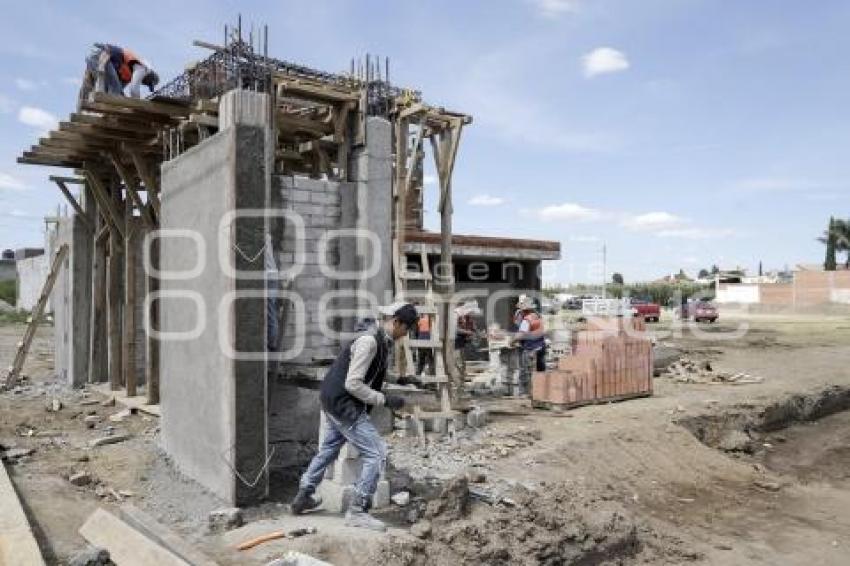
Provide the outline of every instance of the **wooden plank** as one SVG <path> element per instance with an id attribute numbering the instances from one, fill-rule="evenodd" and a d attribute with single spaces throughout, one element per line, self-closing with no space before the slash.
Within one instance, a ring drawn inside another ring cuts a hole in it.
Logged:
<path id="1" fill-rule="evenodd" d="M 81 105 L 82 110 L 97 112 L 107 115 L 119 117 L 122 119 L 128 119 L 159 123 L 160 124 L 171 124 L 175 122 L 177 118 L 169 115 L 161 114 L 154 114 L 117 106 L 89 101 L 85 101 Z"/>
<path id="2" fill-rule="evenodd" d="M 156 543 L 141 533 L 102 508 L 97 508 L 78 531 L 93 546 L 107 549 L 113 562 L 121 566 L 190 566 L 190 564 L 165 548 Z"/>
<path id="3" fill-rule="evenodd" d="M 173 117 L 187 117 L 191 112 L 191 108 L 187 105 L 183 105 L 151 101 L 98 92 L 94 94 L 93 99 L 94 103 L 115 107 L 141 111 L 149 114 L 162 115 Z"/>
<path id="4" fill-rule="evenodd" d="M 25 164 L 45 166 L 54 166 L 75 169 L 83 166 L 83 160 L 75 159 L 70 159 L 63 157 L 52 156 L 34 155 L 29 152 L 25 152 L 24 156 L 16 158 L 16 163 L 21 164 Z"/>
<path id="5" fill-rule="evenodd" d="M 68 254 L 69 250 L 68 244 L 62 244 L 56 253 L 52 261 L 50 270 L 43 286 L 38 300 L 32 312 L 22 340 L 18 347 L 13 363 L 6 377 L 5 385 L 7 389 L 14 387 L 22 369 L 39 323 L 43 315 L 49 297 L 59 273 Z"/>
<path id="6" fill-rule="evenodd" d="M 13 485 L 4 465 L 0 462 L 0 511 L 0 554 L 0 565 L 17 566 L 44 566 L 45 563 L 34 535 Z"/>
<path id="7" fill-rule="evenodd" d="M 131 504 L 125 502 L 119 509 L 120 517 L 131 526 L 152 540 L 170 551 L 193 566 L 218 566 L 215 562 L 191 545 L 176 533 L 143 511 Z"/>
<path id="8" fill-rule="evenodd" d="M 53 179 L 74 210 L 78 215 L 78 217 L 89 230 L 89 231 L 94 232 L 94 227 L 85 212 L 62 180 Z"/>

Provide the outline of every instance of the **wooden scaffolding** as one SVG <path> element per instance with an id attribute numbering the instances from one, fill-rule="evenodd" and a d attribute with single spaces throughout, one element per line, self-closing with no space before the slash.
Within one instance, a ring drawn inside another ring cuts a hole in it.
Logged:
<path id="1" fill-rule="evenodd" d="M 348 74 L 332 74 L 270 58 L 267 53 L 258 54 L 237 30 L 225 31 L 225 45 L 196 41 L 195 45 L 211 50 L 212 56 L 188 69 L 148 99 L 136 99 L 96 92 L 81 102 L 77 111 L 18 158 L 19 163 L 58 167 L 73 172 L 50 177 L 88 231 L 93 245 L 88 377 L 90 383 L 108 382 L 112 390 L 126 389 L 128 397 L 138 394 L 137 349 L 146 351 L 144 372 L 145 392 L 149 405 L 159 403 L 159 346 L 154 336 L 147 333 L 144 346 L 138 343 L 138 315 L 148 319 L 150 329 L 158 330 L 158 302 L 151 299 L 158 288 L 159 245 L 153 234 L 158 228 L 162 212 L 160 177 L 161 163 L 177 156 L 218 131 L 221 95 L 235 87 L 267 93 L 271 99 L 270 123 L 274 144 L 272 173 L 348 180 L 351 149 L 365 143 L 366 117 L 379 114 L 392 122 L 395 143 L 393 261 L 395 294 L 401 298 L 408 293 L 406 282 L 415 277 L 406 267 L 404 252 L 405 233 L 422 195 L 421 171 L 426 139 L 430 144 L 439 178 L 442 247 L 441 264 L 451 270 L 451 178 L 462 128 L 471 122 L 471 117 L 424 104 L 418 92 L 394 87 L 369 60 Z M 453 289 L 450 272 L 433 278 L 432 304 L 422 306 L 440 329 L 438 344 L 429 346 L 439 351 L 449 377 L 455 375 L 449 298 Z M 141 254 L 146 257 L 151 272 L 139 269 Z"/>

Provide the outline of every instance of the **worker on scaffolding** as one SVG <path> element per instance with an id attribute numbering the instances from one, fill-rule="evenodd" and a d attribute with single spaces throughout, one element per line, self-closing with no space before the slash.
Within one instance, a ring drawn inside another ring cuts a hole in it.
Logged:
<path id="1" fill-rule="evenodd" d="M 535 310 L 533 300 L 526 295 L 521 295 L 516 306 L 517 310 L 514 319 L 517 330 L 513 340 L 520 347 L 519 385 L 518 394 L 528 394 L 532 373 L 537 367 L 538 354 L 545 346 L 545 335 L 542 317 Z"/>
<path id="2" fill-rule="evenodd" d="M 348 441 L 357 449 L 362 460 L 362 467 L 346 516 L 346 525 L 381 531 L 386 531 L 386 524 L 368 514 L 380 478 L 384 470 L 387 454 L 387 446 L 369 419 L 369 407 L 374 406 L 385 406 L 392 410 L 400 410 L 404 405 L 404 398 L 381 393 L 391 355 L 391 344 L 407 335 L 416 325 L 419 318 L 415 306 L 406 302 L 380 308 L 380 313 L 385 317 L 382 324 L 363 333 L 343 349 L 324 377 L 320 390 L 323 422 L 319 449 L 301 478 L 298 492 L 290 506 L 294 515 L 319 507 L 321 499 L 314 494 L 327 469 L 336 459 L 343 445 Z"/>
<path id="3" fill-rule="evenodd" d="M 80 92 L 79 99 L 80 104 L 87 100 L 92 91 L 125 96 L 125 87 L 130 97 L 135 98 L 141 98 L 141 85 L 146 85 L 152 93 L 159 81 L 159 77 L 150 64 L 137 56 L 130 50 L 115 45 L 95 43 L 86 61 L 86 68 Z"/>

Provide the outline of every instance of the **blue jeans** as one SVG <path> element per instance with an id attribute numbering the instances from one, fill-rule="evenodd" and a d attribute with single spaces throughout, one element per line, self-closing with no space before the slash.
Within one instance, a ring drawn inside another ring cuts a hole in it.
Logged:
<path id="1" fill-rule="evenodd" d="M 371 506 L 371 501 L 385 467 L 387 456 L 387 449 L 385 443 L 371 422 L 366 411 L 352 424 L 346 425 L 324 411 L 324 425 L 321 444 L 317 453 L 300 479 L 300 488 L 313 493 L 321 481 L 327 468 L 336 460 L 343 445 L 348 442 L 358 450 L 362 463 L 360 474 L 355 486 L 355 495 L 354 504 L 367 509 Z"/>
<path id="2" fill-rule="evenodd" d="M 107 61 L 104 67 L 100 69 L 100 62 L 101 50 L 95 48 L 88 56 L 86 61 L 88 69 L 93 73 L 96 78 L 95 92 L 105 92 L 109 94 L 124 95 L 123 88 L 119 79 L 117 72 L 111 62 Z"/>

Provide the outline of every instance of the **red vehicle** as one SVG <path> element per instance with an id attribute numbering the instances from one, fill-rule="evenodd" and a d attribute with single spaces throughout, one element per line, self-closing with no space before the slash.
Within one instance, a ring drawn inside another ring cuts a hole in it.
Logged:
<path id="1" fill-rule="evenodd" d="M 683 319 L 692 319 L 697 322 L 707 322 L 712 323 L 716 321 L 719 315 L 716 307 L 708 301 L 693 301 L 683 305 L 680 310 L 680 317 Z"/>
<path id="2" fill-rule="evenodd" d="M 647 322 L 658 322 L 660 318 L 660 305 L 647 301 L 636 299 L 631 299 L 630 304 L 633 315 L 642 315 Z"/>

